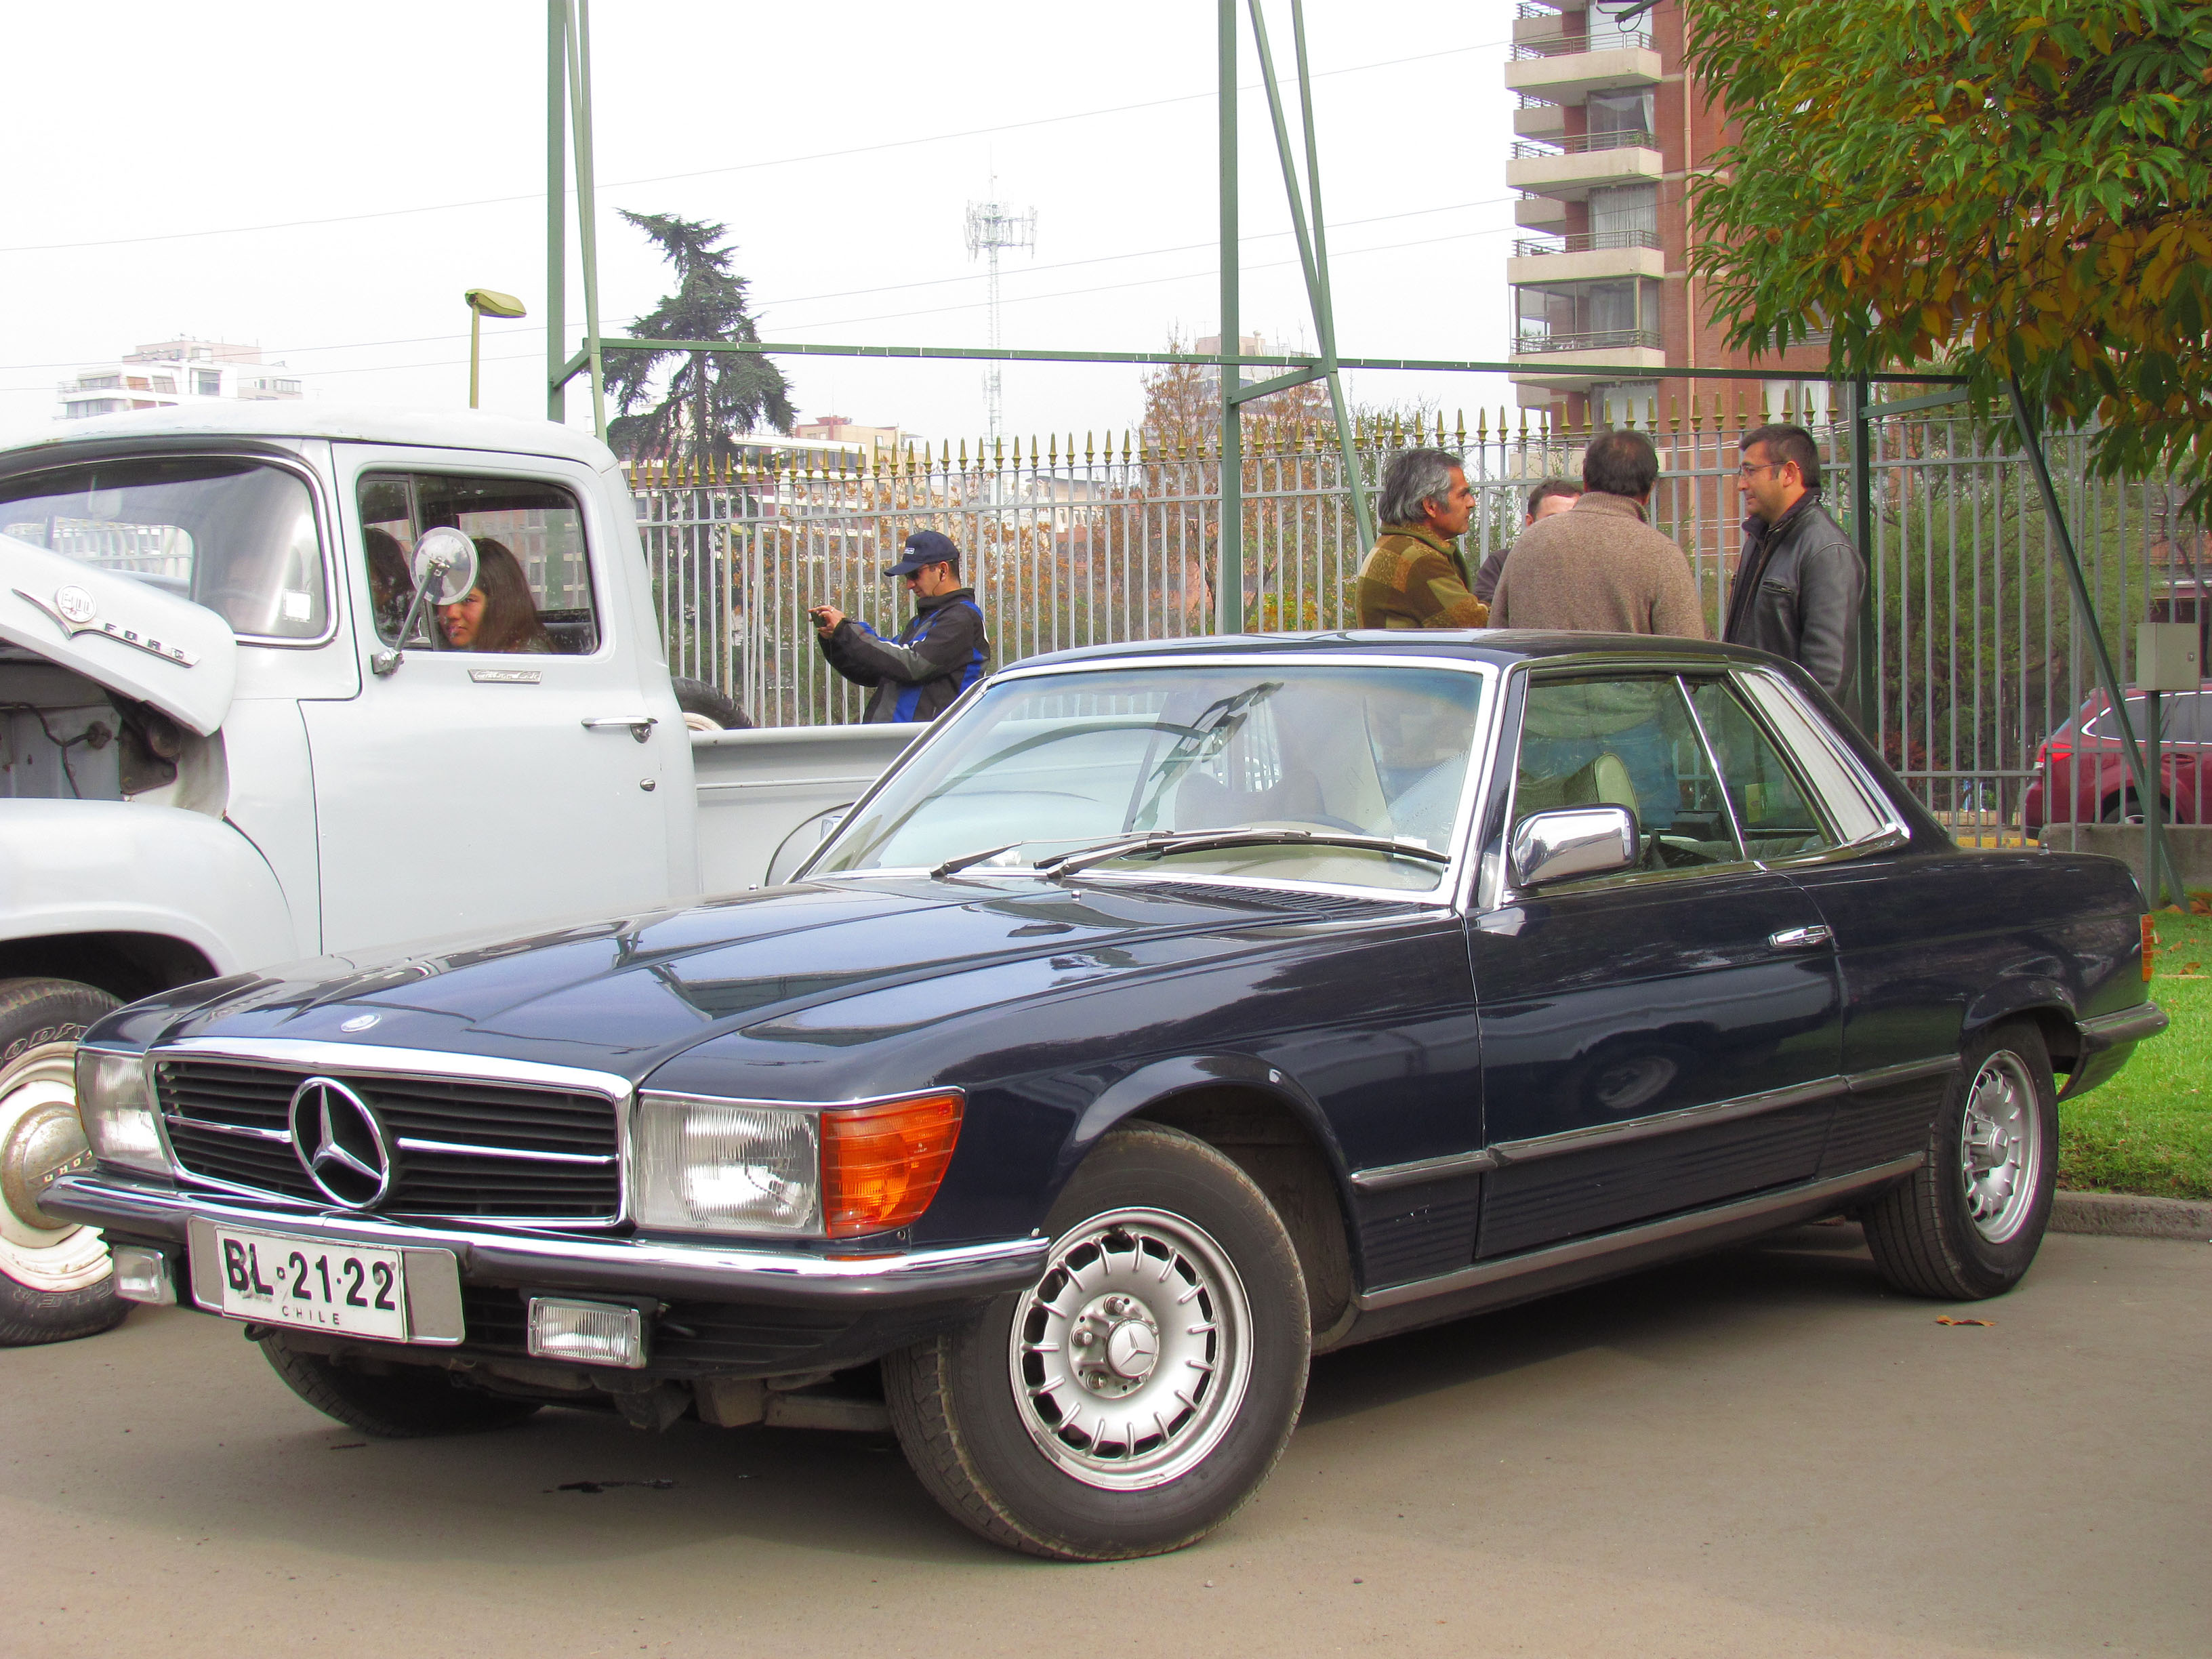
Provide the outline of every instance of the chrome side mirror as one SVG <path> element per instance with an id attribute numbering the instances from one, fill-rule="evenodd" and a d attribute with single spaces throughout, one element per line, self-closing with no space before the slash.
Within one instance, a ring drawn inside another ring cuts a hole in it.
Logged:
<path id="1" fill-rule="evenodd" d="M 479 560 L 473 541 L 463 531 L 440 526 L 425 532 L 416 544 L 410 562 L 414 593 L 394 646 L 374 653 L 371 659 L 372 672 L 380 677 L 392 674 L 404 659 L 404 646 L 413 636 L 425 606 L 458 604 L 476 586 L 479 574 Z"/>
<path id="2" fill-rule="evenodd" d="M 1532 814 L 1516 826 L 1511 839 L 1510 860 L 1515 886 L 1525 889 L 1547 883 L 1628 868 L 1637 862 L 1639 831 L 1635 813 L 1616 804 L 1560 808 Z"/>

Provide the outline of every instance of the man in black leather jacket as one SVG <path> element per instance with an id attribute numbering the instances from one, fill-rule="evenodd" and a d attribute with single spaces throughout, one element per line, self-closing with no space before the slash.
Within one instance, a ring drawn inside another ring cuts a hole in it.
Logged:
<path id="1" fill-rule="evenodd" d="M 1859 611 L 1866 581 L 1866 568 L 1853 544 L 1820 504 L 1820 463 L 1814 440 L 1802 426 L 1777 423 L 1756 428 L 1743 437 L 1738 482 L 1748 514 L 1743 526 L 1743 550 L 1730 591 L 1723 638 L 1796 661 L 1846 708 L 1851 708 L 1857 670 Z"/>

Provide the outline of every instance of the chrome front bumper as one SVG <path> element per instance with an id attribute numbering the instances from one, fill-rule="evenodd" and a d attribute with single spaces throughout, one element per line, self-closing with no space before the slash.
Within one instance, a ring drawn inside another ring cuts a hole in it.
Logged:
<path id="1" fill-rule="evenodd" d="M 861 1255 L 822 1254 L 720 1243 L 515 1232 L 453 1224 L 412 1224 L 235 1202 L 186 1189 L 142 1184 L 103 1171 L 63 1176 L 40 1199 L 41 1208 L 59 1218 L 100 1227 L 127 1238 L 186 1246 L 192 1221 L 278 1232 L 325 1243 L 451 1251 L 464 1284 L 831 1307 L 854 1311 L 984 1298 L 1033 1283 L 1045 1266 L 1049 1242 L 1041 1237 Z"/>

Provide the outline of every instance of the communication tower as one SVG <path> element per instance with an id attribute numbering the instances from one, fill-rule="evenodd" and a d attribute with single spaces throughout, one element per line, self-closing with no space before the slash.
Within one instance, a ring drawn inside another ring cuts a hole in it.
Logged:
<path id="1" fill-rule="evenodd" d="M 1033 208 L 1018 210 L 995 200 L 968 203 L 965 222 L 967 247 L 971 259 L 981 253 L 988 258 L 988 344 L 994 349 L 1000 346 L 1000 250 L 1022 246 L 1035 251 L 1036 210 Z M 1001 434 L 1001 365 L 993 361 L 985 376 L 988 435 L 995 442 Z M 992 191 L 995 198 L 995 177 Z"/>

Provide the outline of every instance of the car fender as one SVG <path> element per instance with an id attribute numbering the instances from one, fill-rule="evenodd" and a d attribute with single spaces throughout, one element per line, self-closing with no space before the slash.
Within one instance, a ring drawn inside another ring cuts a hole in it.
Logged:
<path id="1" fill-rule="evenodd" d="M 1961 1025 L 1961 1047 L 1988 1026 L 2008 1018 L 2042 1012 L 2054 1012 L 2071 1025 L 2077 1022 L 2075 994 L 2057 980 L 2039 975 L 2009 975 L 1983 989 L 1969 1001 Z"/>
<path id="2" fill-rule="evenodd" d="M 1325 1115 L 1311 1096 L 1288 1074 L 1249 1054 L 1231 1053 L 1171 1057 L 1146 1063 L 1107 1087 L 1082 1111 L 1066 1144 L 1054 1181 L 1055 1191 L 1103 1137 L 1121 1122 L 1176 1094 L 1228 1085 L 1257 1091 L 1283 1104 L 1300 1121 L 1322 1152 L 1341 1196 L 1349 1194 L 1345 1158 Z"/>
<path id="3" fill-rule="evenodd" d="M 0 805 L 0 940 L 120 933 L 165 936 L 193 946 L 221 975 L 297 956 L 291 905 L 262 853 L 229 823 L 183 809 L 118 802 L 18 799 Z"/>

